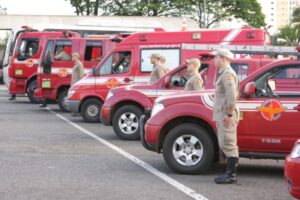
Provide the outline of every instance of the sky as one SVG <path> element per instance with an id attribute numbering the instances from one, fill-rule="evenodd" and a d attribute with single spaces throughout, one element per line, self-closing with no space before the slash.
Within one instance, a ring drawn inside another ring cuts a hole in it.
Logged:
<path id="1" fill-rule="evenodd" d="M 0 0 L 0 6 L 3 8 L 7 8 L 7 14 L 11 14 L 30 15 L 74 15 L 74 13 L 75 9 L 71 6 L 69 0 L 68 1 L 62 0 Z"/>

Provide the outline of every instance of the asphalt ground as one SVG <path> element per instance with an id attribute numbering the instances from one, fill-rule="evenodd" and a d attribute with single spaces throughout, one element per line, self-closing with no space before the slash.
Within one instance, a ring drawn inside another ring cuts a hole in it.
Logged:
<path id="1" fill-rule="evenodd" d="M 63 200 L 92 199 L 111 200 L 120 199 L 129 200 L 136 199 L 140 200 L 167 199 L 177 200 L 188 199 L 231 200 L 286 200 L 293 199 L 288 193 L 283 174 L 283 161 L 271 160 L 258 160 L 240 159 L 238 178 L 238 184 L 230 185 L 216 185 L 213 178 L 222 173 L 225 166 L 216 164 L 207 173 L 199 175 L 180 175 L 175 173 L 167 167 L 161 155 L 148 151 L 137 141 L 122 141 L 114 134 L 112 128 L 99 124 L 87 124 L 79 117 L 73 117 L 68 113 L 62 113 L 56 104 L 51 104 L 48 109 L 39 108 L 38 105 L 30 104 L 27 97 L 17 97 L 17 101 L 8 101 L 9 96 L 6 87 L 1 84 L 0 89 L 0 200 Z"/>

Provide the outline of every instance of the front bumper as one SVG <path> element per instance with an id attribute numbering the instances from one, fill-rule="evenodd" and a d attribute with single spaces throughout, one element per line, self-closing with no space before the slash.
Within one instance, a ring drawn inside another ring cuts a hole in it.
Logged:
<path id="1" fill-rule="evenodd" d="M 66 102 L 68 110 L 73 113 L 79 113 L 80 111 L 80 100 L 68 100 L 67 98 Z"/>
<path id="2" fill-rule="evenodd" d="M 110 117 L 111 107 L 110 107 L 103 105 L 101 109 L 101 113 L 100 116 L 101 122 L 105 125 L 110 126 L 112 125 L 110 119 Z"/>
<path id="3" fill-rule="evenodd" d="M 140 136 L 142 144 L 146 149 L 152 151 L 156 152 L 157 150 L 157 146 L 152 144 L 150 144 L 146 141 L 145 136 L 145 125 L 147 121 L 149 118 L 148 116 L 144 115 L 142 115 L 140 119 Z"/>
<path id="4" fill-rule="evenodd" d="M 299 174 L 300 170 L 300 158 L 293 159 L 288 156 L 285 161 L 285 165 L 284 170 L 285 177 L 288 185 L 288 189 L 291 195 L 296 198 L 299 199 L 300 199 L 300 178 Z"/>

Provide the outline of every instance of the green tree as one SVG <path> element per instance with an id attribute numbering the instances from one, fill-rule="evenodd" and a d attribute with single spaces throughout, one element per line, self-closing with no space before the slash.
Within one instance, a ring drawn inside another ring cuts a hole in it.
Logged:
<path id="1" fill-rule="evenodd" d="M 262 27 L 266 25 L 264 21 L 265 17 L 261 10 L 261 7 L 257 0 L 188 0 L 194 18 L 199 20 L 200 27 L 205 28 L 209 28 L 213 24 L 222 20 L 229 20 L 233 18 L 238 18 L 242 19 L 246 22 L 253 27 Z"/>
<path id="2" fill-rule="evenodd" d="M 294 26 L 288 25 L 278 30 L 280 31 L 279 34 L 276 35 L 277 40 L 277 44 L 279 45 L 292 46 L 297 46 L 299 44 L 300 40 L 300 29 Z"/>
<path id="3" fill-rule="evenodd" d="M 191 17 L 199 21 L 199 26 L 203 28 L 209 28 L 214 23 L 222 20 L 234 18 L 240 18 L 246 21 L 250 26 L 257 27 L 265 26 L 264 18 L 265 18 L 261 11 L 261 7 L 257 0 L 105 0 L 69 0 L 71 5 L 75 7 L 77 15 L 97 15 L 130 16 L 184 16 Z"/>

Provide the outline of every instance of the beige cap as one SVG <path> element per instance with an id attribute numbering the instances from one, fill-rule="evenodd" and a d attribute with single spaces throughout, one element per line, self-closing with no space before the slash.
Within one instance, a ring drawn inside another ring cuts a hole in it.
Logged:
<path id="1" fill-rule="evenodd" d="M 78 58 L 80 58 L 80 54 L 76 52 L 74 52 L 70 55 Z"/>
<path id="2" fill-rule="evenodd" d="M 221 56 L 225 57 L 229 59 L 233 59 L 234 57 L 233 53 L 227 49 L 219 49 L 215 51 L 214 50 L 213 55 L 217 56 Z"/>
<path id="3" fill-rule="evenodd" d="M 196 58 L 191 58 L 193 59 L 188 59 L 187 58 L 186 63 L 190 64 L 191 63 L 198 67 L 202 66 L 201 65 L 201 64 L 200 60 Z"/>
<path id="4" fill-rule="evenodd" d="M 160 59 L 161 57 L 161 55 L 157 53 L 152 53 L 154 54 L 151 54 L 150 58 L 153 57 Z"/>

